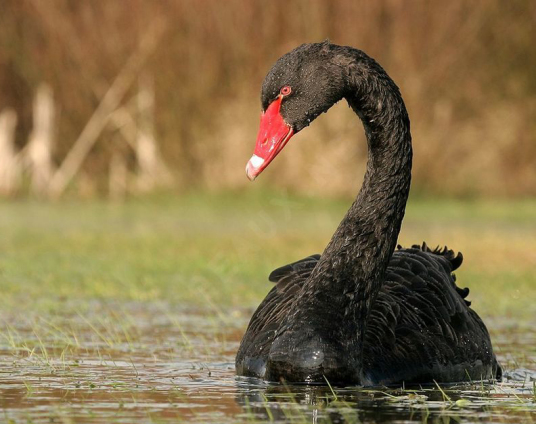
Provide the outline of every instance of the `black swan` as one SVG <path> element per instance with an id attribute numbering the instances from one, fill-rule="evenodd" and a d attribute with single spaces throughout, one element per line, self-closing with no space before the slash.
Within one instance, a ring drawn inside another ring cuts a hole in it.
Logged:
<path id="1" fill-rule="evenodd" d="M 457 287 L 452 272 L 460 266 L 463 257 L 446 248 L 431 250 L 424 244 L 406 248 L 395 248 L 410 188 L 412 153 L 409 117 L 398 88 L 378 63 L 361 51 L 350 47 L 325 43 L 305 44 L 284 55 L 277 61 L 264 80 L 261 97 L 263 112 L 254 154 L 247 164 L 246 173 L 251 180 L 255 179 L 284 147 L 291 137 L 344 97 L 362 121 L 368 142 L 369 158 L 362 188 L 322 255 L 314 255 L 274 270 L 268 278 L 275 284 L 252 317 L 236 357 L 236 374 L 276 381 L 373 385 L 412 383 L 454 382 L 500 378 L 501 370 L 494 354 L 487 328 L 466 299 L 469 290 Z"/>

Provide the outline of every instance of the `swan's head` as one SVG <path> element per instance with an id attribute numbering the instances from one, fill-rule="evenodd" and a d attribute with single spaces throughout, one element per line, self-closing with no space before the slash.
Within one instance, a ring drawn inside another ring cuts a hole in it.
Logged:
<path id="1" fill-rule="evenodd" d="M 320 114 L 327 111 L 330 107 L 343 97 L 345 84 L 343 76 L 343 68 L 337 61 L 333 50 L 338 47 L 325 42 L 313 44 L 305 44 L 282 56 L 275 64 L 265 78 L 262 86 L 261 99 L 262 109 L 260 127 L 254 152 L 246 167 L 246 173 L 249 179 L 253 180 L 262 172 L 284 147 L 291 137 L 307 126 Z"/>

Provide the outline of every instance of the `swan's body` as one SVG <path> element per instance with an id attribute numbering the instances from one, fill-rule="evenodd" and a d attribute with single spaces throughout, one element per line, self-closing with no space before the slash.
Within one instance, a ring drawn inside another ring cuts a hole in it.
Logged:
<path id="1" fill-rule="evenodd" d="M 451 250 L 432 251 L 425 246 L 394 251 L 409 191 L 412 153 L 408 116 L 398 88 L 377 63 L 359 50 L 323 43 L 301 46 L 281 58 L 267 76 L 263 85 L 262 102 L 264 111 L 255 153 L 247 167 L 248 176 L 253 179 L 266 167 L 293 135 L 344 96 L 363 122 L 369 144 L 369 160 L 363 185 L 356 200 L 341 223 L 322 256 L 316 255 L 275 270 L 270 277 L 276 284 L 253 315 L 236 357 L 237 374 L 277 381 L 354 383 L 367 385 L 407 383 L 450 382 L 496 378 L 500 372 L 486 327 L 464 299 L 469 291 L 457 288 L 452 273 L 461 263 L 461 255 L 455 256 Z"/>

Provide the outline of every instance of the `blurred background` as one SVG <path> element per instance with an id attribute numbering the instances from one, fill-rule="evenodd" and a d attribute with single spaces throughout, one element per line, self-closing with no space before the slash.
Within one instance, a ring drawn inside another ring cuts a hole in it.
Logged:
<path id="1" fill-rule="evenodd" d="M 471 2 L 456 0 L 447 2 L 411 1 L 243 1 L 140 1 L 0 0 L 0 191 L 3 196 L 109 196 L 117 198 L 144 192 L 237 189 L 247 186 L 243 168 L 254 148 L 260 110 L 260 87 L 265 74 L 277 58 L 301 43 L 325 40 L 360 48 L 380 62 L 401 89 L 410 114 L 415 150 L 413 192 L 445 196 L 534 196 L 536 192 L 536 24 L 536 2 L 530 0 Z M 361 125 L 343 101 L 297 137 L 259 180 L 260 185 L 288 189 L 295 193 L 344 196 L 356 193 L 366 163 L 366 148 Z"/>
<path id="2" fill-rule="evenodd" d="M 272 286 L 267 277 L 273 269 L 323 250 L 360 187 L 368 155 L 362 125 L 343 100 L 297 135 L 253 185 L 245 177 L 245 166 L 254 149 L 259 124 L 261 81 L 278 57 L 303 43 L 325 40 L 362 49 L 380 63 L 399 86 L 409 112 L 414 145 L 412 190 L 398 242 L 407 247 L 425 240 L 431 247 L 446 245 L 464 254 L 464 263 L 456 272 L 459 287 L 470 287 L 472 307 L 485 321 L 504 370 L 536 370 L 536 0 L 306 0 L 0 0 L 0 371 L 0 406 L 6 422 L 121 422 L 198 422 L 260 422 L 255 415 L 244 415 L 239 405 L 242 387 L 235 382 L 234 357 L 250 316 Z M 389 405 L 387 420 L 401 420 L 406 407 L 410 421 L 464 422 L 463 414 L 479 411 L 467 421 L 526 422 L 535 401 L 530 379 L 516 392 L 506 385 L 459 394 L 434 394 L 428 403 L 403 391 L 384 402 L 364 391 L 378 421 L 377 406 Z M 300 397 L 293 397 L 289 407 L 276 406 L 292 422 L 307 420 Z M 258 391 L 267 412 L 268 392 Z M 328 403 L 306 395 L 323 408 Z M 348 405 L 358 405 L 353 394 Z"/>

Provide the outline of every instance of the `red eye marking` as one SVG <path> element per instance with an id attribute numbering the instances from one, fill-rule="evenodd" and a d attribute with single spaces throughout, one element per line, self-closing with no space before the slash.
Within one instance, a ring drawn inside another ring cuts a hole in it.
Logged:
<path id="1" fill-rule="evenodd" d="M 282 96 L 286 96 L 290 94 L 291 92 L 292 91 L 290 86 L 285 86 L 281 88 L 280 93 Z"/>

